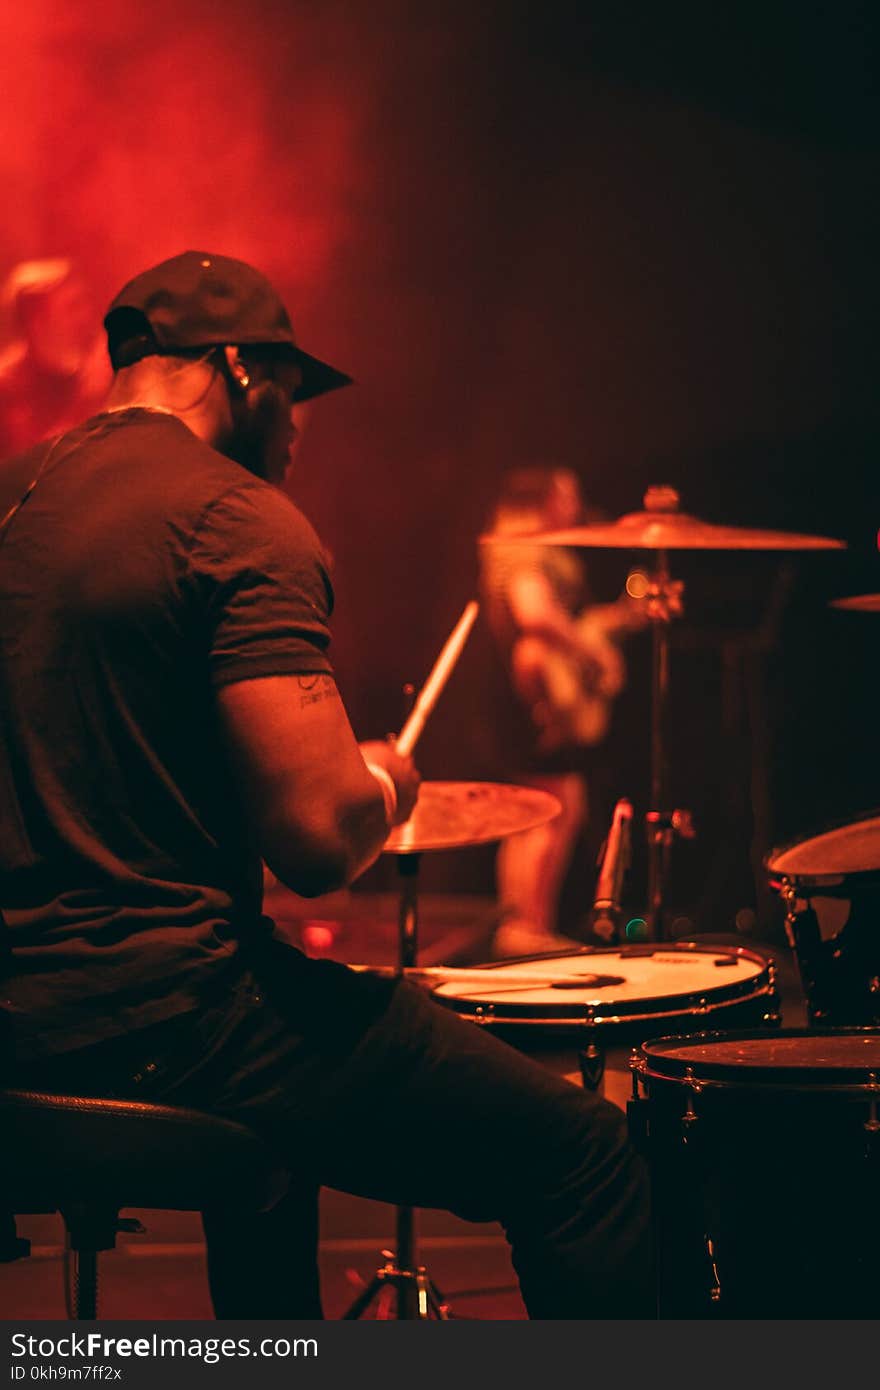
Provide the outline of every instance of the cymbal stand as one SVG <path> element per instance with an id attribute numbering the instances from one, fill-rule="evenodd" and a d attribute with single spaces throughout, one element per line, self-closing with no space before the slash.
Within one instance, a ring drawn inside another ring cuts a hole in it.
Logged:
<path id="1" fill-rule="evenodd" d="M 667 773 L 666 736 L 669 683 L 669 627 L 672 620 L 683 613 L 683 582 L 670 578 L 667 550 L 658 550 L 656 566 L 649 578 L 645 597 L 648 616 L 652 626 L 651 764 L 651 807 L 645 815 L 648 850 L 648 880 L 647 923 L 649 940 L 664 939 L 665 893 L 672 845 L 676 837 L 693 838 L 690 811 L 665 809 Z"/>
<path id="2" fill-rule="evenodd" d="M 384 1262 L 344 1315 L 345 1320 L 359 1319 L 375 1297 L 383 1308 L 388 1290 L 396 1291 L 397 1320 L 449 1319 L 448 1305 L 430 1278 L 425 1265 L 417 1265 L 415 1214 L 413 1206 L 397 1205 L 395 1219 L 396 1251 L 382 1250 Z M 399 853 L 395 856 L 400 887 L 398 918 L 398 956 L 396 974 L 399 979 L 418 962 L 418 877 L 421 855 L 417 852 Z M 403 688 L 405 710 L 409 716 L 397 746 L 403 748 L 417 705 L 414 686 L 408 682 Z M 476 605 L 470 604 L 445 649 L 447 657 L 450 644 L 463 643 L 474 620 Z M 410 739 L 411 744 L 418 736 L 417 729 Z M 437 679 L 437 666 L 431 679 Z"/>
<path id="3" fill-rule="evenodd" d="M 374 1298 L 382 1299 L 389 1289 L 396 1292 L 396 1314 L 398 1320 L 450 1319 L 450 1313 L 446 1301 L 429 1276 L 426 1267 L 417 1263 L 415 1213 L 411 1206 L 396 1207 L 396 1251 L 385 1250 L 381 1252 L 385 1261 L 345 1314 L 344 1319 L 358 1319 Z M 417 964 L 418 944 L 418 901 L 417 890 L 420 853 L 402 853 L 395 856 L 400 884 L 398 954 L 397 975 L 401 977 Z"/>

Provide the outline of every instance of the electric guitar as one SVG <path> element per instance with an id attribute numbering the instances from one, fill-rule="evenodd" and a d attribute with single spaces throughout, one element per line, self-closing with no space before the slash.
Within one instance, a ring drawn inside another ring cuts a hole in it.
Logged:
<path id="1" fill-rule="evenodd" d="M 538 732 L 538 746 L 544 753 L 573 745 L 594 746 L 603 739 L 609 726 L 614 699 L 626 682 L 625 662 L 618 639 L 645 626 L 648 620 L 643 603 L 624 594 L 612 603 L 589 606 L 574 618 L 575 644 L 567 648 L 537 633 L 524 633 L 515 639 L 511 652 L 511 671 L 515 691 L 527 706 Z"/>

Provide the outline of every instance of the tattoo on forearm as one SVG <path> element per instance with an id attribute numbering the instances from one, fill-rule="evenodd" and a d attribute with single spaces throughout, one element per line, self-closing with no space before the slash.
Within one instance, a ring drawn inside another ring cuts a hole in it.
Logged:
<path id="1" fill-rule="evenodd" d="M 299 706 L 301 708 L 335 696 L 336 686 L 333 677 L 324 674 L 297 677 L 296 681 L 300 691 Z"/>

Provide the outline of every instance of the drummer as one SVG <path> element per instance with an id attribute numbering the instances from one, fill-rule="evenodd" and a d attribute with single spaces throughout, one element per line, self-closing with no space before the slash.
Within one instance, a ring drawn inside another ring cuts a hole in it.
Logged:
<path id="1" fill-rule="evenodd" d="M 213 1217 L 207 1228 L 212 1297 L 217 1317 L 320 1317 L 316 1259 L 317 1193 L 322 1184 L 392 1202 L 448 1208 L 466 1218 L 504 1223 L 530 1317 L 549 1318 L 650 1317 L 653 1308 L 646 1172 L 618 1112 L 434 1004 L 414 985 L 310 959 L 276 940 L 261 913 L 259 858 L 293 891 L 313 896 L 351 881 L 377 856 L 391 827 L 408 818 L 418 794 L 419 772 L 387 743 L 356 743 L 327 658 L 332 591 L 322 548 L 309 523 L 281 492 L 303 403 L 350 380 L 299 348 L 278 291 L 252 266 L 214 253 L 186 252 L 139 274 L 117 295 L 105 319 L 115 378 L 105 409 L 86 424 L 5 464 L 0 479 L 0 676 L 5 713 L 0 730 L 0 796 L 5 968 L 0 1001 L 7 1027 L 6 1080 L 30 1087 L 185 1104 L 238 1119 L 267 1136 L 295 1173 L 288 1197 L 242 1232 Z"/>

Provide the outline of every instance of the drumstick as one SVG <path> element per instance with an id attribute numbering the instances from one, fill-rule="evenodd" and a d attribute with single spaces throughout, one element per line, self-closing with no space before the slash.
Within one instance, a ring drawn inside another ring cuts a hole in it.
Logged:
<path id="1" fill-rule="evenodd" d="M 458 622 L 446 642 L 427 680 L 419 693 L 412 710 L 395 744 L 397 751 L 404 756 L 411 754 L 429 716 L 463 649 L 479 610 L 478 601 L 472 600 L 466 606 Z"/>

